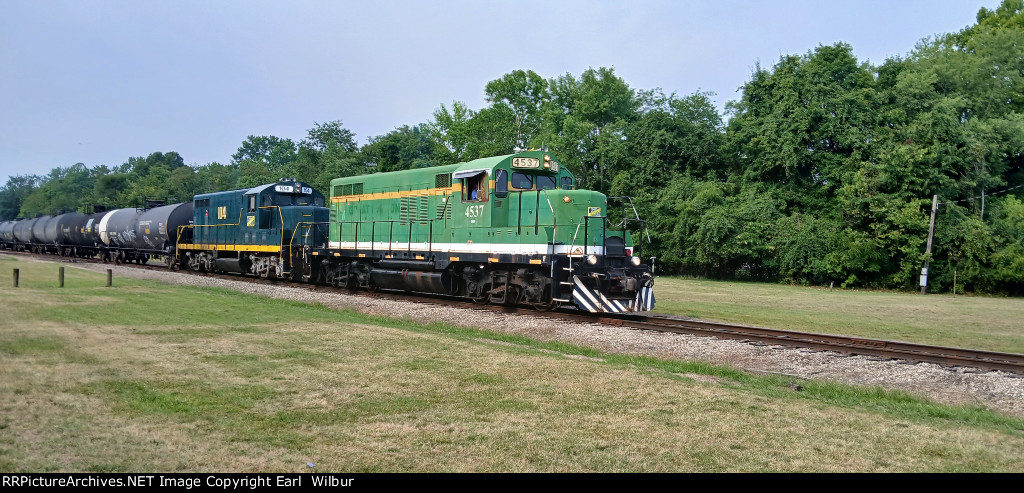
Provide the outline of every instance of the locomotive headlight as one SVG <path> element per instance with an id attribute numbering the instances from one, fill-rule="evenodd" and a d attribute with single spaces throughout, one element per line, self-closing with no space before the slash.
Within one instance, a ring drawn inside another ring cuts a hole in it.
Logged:
<path id="1" fill-rule="evenodd" d="M 563 202 L 567 204 L 571 202 L 571 200 L 569 196 L 564 196 L 563 198 Z"/>
<path id="2" fill-rule="evenodd" d="M 591 265 L 595 265 L 596 264 L 598 259 L 596 255 L 589 255 L 586 260 L 587 260 L 587 263 Z"/>
<path id="3" fill-rule="evenodd" d="M 641 260 L 639 257 L 635 256 L 634 256 L 632 257 L 631 258 L 631 262 L 633 266 L 638 266 L 641 264 Z"/>

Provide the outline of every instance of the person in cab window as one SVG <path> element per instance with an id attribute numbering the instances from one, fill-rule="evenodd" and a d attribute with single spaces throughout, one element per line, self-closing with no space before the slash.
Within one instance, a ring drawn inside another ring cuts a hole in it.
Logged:
<path id="1" fill-rule="evenodd" d="M 466 187 L 469 191 L 469 196 L 468 200 L 473 201 L 483 201 L 483 182 L 485 175 L 479 175 L 477 176 L 466 178 Z"/>

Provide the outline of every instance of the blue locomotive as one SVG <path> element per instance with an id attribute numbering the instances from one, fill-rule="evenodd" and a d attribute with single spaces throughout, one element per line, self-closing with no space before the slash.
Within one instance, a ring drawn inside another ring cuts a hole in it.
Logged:
<path id="1" fill-rule="evenodd" d="M 292 179 L 285 179 L 252 188 L 196 195 L 193 201 L 193 224 L 179 226 L 176 265 L 198 271 L 220 271 L 255 275 L 264 278 L 286 278 L 299 281 L 308 281 L 314 275 L 309 261 L 311 249 L 320 247 L 326 243 L 326 226 L 329 214 L 323 194 L 306 184 Z"/>

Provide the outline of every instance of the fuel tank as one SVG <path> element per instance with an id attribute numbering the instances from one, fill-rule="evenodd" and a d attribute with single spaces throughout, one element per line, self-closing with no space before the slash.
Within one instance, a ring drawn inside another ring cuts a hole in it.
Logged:
<path id="1" fill-rule="evenodd" d="M 450 294 L 451 279 L 447 272 L 430 272 L 403 270 L 396 270 L 375 268 L 370 273 L 370 278 L 377 287 L 389 289 L 407 290 L 421 292 L 445 294 Z"/>

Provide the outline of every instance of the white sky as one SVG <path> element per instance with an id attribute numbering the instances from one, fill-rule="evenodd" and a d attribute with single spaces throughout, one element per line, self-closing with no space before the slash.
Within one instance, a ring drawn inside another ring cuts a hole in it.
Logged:
<path id="1" fill-rule="evenodd" d="M 748 80 L 756 62 L 769 68 L 784 54 L 803 54 L 822 44 L 849 43 L 860 60 L 878 64 L 891 56 L 906 56 L 921 38 L 959 30 L 974 23 L 978 9 L 998 7 L 1000 0 L 626 0 L 534 1 L 470 0 L 275 1 L 181 0 L 0 0 L 0 186 L 16 174 L 44 174 L 54 167 L 75 164 L 114 166 L 155 151 L 178 151 L 188 164 L 225 163 L 248 135 L 274 135 L 299 141 L 314 123 L 341 119 L 361 143 L 401 126 L 427 122 L 440 104 L 460 100 L 477 110 L 483 107 L 485 83 L 516 69 L 529 69 L 548 79 L 568 73 L 578 76 L 589 67 L 610 67 L 634 89 L 662 88 L 666 93 L 716 92 L 719 107 L 739 97 L 736 90 Z"/>

